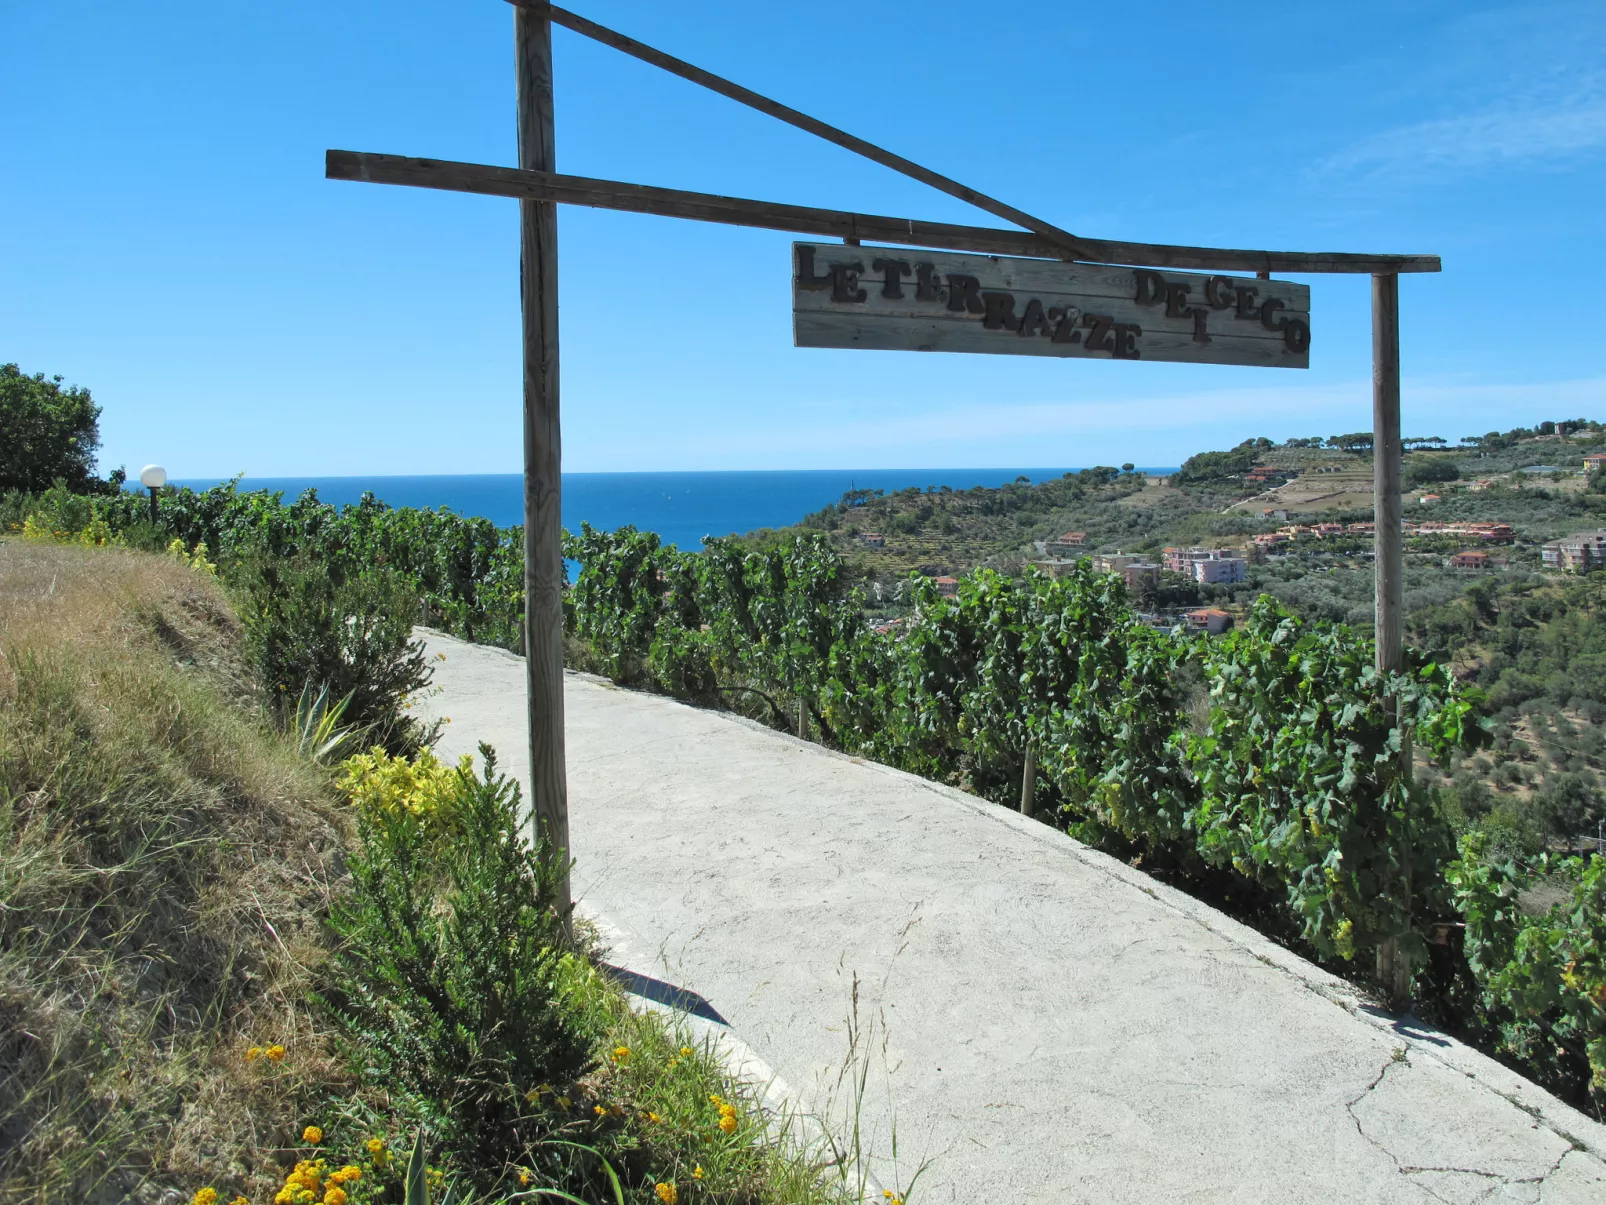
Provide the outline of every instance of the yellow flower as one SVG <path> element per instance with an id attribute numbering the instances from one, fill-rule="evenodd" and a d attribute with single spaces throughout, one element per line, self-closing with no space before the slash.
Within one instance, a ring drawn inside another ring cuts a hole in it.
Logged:
<path id="1" fill-rule="evenodd" d="M 308 1144 L 317 1145 L 323 1141 L 323 1131 L 316 1125 L 308 1125 L 304 1130 L 302 1134 L 302 1140 Z"/>
<path id="2" fill-rule="evenodd" d="M 376 1137 L 368 1139 L 365 1147 L 371 1155 L 377 1155 L 384 1151 L 386 1146 L 384 1139 Z"/>
<path id="3" fill-rule="evenodd" d="M 647 1114 L 647 1119 L 652 1123 L 660 1123 L 662 1119 L 656 1112 L 649 1111 Z"/>
<path id="4" fill-rule="evenodd" d="M 210 1186 L 202 1188 L 195 1193 L 192 1199 L 192 1205 L 215 1205 L 219 1195 L 216 1189 Z"/>
<path id="5" fill-rule="evenodd" d="M 334 1184 L 340 1184 L 360 1180 L 363 1174 L 361 1168 L 355 1165 L 348 1165 L 331 1175 L 330 1182 Z"/>
<path id="6" fill-rule="evenodd" d="M 711 1094 L 708 1099 L 712 1103 L 717 1106 L 723 1106 L 725 1102 L 722 1097 L 717 1094 Z"/>
<path id="7" fill-rule="evenodd" d="M 245 1052 L 244 1061 L 248 1063 L 252 1062 L 263 1055 L 264 1049 L 259 1046 L 252 1046 Z"/>
<path id="8" fill-rule="evenodd" d="M 678 1192 L 673 1182 L 660 1182 L 655 1185 L 655 1193 L 664 1205 L 677 1205 L 678 1199 Z"/>
<path id="9" fill-rule="evenodd" d="M 608 1112 L 607 1108 L 599 1104 L 599 1105 L 594 1106 L 594 1113 L 598 1116 L 605 1116 Z"/>
<path id="10" fill-rule="evenodd" d="M 693 1049 L 688 1046 L 682 1046 L 679 1050 L 680 1057 L 687 1058 L 691 1057 L 694 1053 Z"/>
<path id="11" fill-rule="evenodd" d="M 249 1201 L 245 1196 L 241 1195 L 230 1200 L 229 1205 L 250 1205 Z"/>
<path id="12" fill-rule="evenodd" d="M 726 1134 L 732 1134 L 737 1128 L 737 1121 L 734 1115 L 730 1114 L 722 1114 L 718 1123 L 720 1130 Z"/>
<path id="13" fill-rule="evenodd" d="M 734 1106 L 728 1103 L 720 1104 L 719 1111 L 721 1116 L 735 1117 L 736 1111 Z"/>
<path id="14" fill-rule="evenodd" d="M 704 1172 L 700 1165 L 694 1167 L 692 1174 L 693 1178 L 700 1181 L 704 1178 Z"/>
<path id="15" fill-rule="evenodd" d="M 524 1169 L 520 1169 L 518 1173 L 518 1179 L 521 1187 L 528 1186 L 531 1181 L 530 1173 Z"/>
<path id="16" fill-rule="evenodd" d="M 323 1199 L 324 1205 L 347 1205 L 348 1197 L 344 1189 L 337 1185 L 332 1185 L 325 1193 Z"/>
<path id="17" fill-rule="evenodd" d="M 283 1045 L 275 1044 L 266 1048 L 263 1052 L 266 1058 L 273 1062 L 282 1062 L 286 1054 L 286 1049 Z"/>
<path id="18" fill-rule="evenodd" d="M 620 1063 L 627 1063 L 630 1056 L 630 1049 L 626 1046 L 622 1045 L 615 1048 L 612 1054 L 613 1061 Z"/>

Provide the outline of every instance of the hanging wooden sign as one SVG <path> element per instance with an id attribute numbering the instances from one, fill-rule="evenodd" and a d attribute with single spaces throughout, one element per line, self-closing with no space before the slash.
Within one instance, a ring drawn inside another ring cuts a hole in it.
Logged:
<path id="1" fill-rule="evenodd" d="M 934 351 L 1211 363 L 1294 368 L 1309 368 L 1309 287 L 1285 281 L 995 256 L 801 242 L 794 244 L 794 342 L 801 347 Z"/>

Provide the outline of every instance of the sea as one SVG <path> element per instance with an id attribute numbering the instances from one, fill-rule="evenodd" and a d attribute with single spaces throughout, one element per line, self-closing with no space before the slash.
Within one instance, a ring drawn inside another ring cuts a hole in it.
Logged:
<path id="1" fill-rule="evenodd" d="M 607 531 L 626 525 L 656 532 L 662 541 L 690 551 L 702 548 L 703 538 L 792 525 L 853 489 L 894 490 L 947 486 L 957 491 L 979 486 L 996 487 L 1023 477 L 1037 483 L 1076 470 L 1072 468 L 1023 468 L 564 473 L 561 517 L 564 528 L 577 532 L 582 521 Z M 510 527 L 523 522 L 522 477 L 518 474 L 242 478 L 239 489 L 281 492 L 288 502 L 313 489 L 322 501 L 339 506 L 356 503 L 366 491 L 392 507 L 442 508 Z M 173 480 L 170 485 L 202 490 L 221 483 L 220 478 Z M 1143 468 L 1146 473 L 1167 474 L 1175 468 Z"/>

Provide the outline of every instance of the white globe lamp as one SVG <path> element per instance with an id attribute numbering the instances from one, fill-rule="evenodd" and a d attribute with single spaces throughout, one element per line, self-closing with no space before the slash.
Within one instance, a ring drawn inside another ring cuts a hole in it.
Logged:
<path id="1" fill-rule="evenodd" d="M 139 481 L 150 491 L 151 520 L 154 525 L 158 520 L 157 504 L 158 492 L 167 483 L 167 472 L 163 466 L 155 464 L 149 464 L 142 469 L 139 475 Z"/>

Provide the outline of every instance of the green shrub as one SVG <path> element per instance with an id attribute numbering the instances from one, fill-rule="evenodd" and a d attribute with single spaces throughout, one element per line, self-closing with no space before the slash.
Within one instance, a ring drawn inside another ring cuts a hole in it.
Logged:
<path id="1" fill-rule="evenodd" d="M 1464 958 L 1478 988 L 1479 1021 L 1497 1035 L 1495 1046 L 1536 1080 L 1558 1091 L 1577 1094 L 1579 1082 L 1587 1082 L 1597 1107 L 1606 1102 L 1606 857 L 1514 859 L 1494 857 L 1484 834 L 1472 833 L 1462 838 L 1459 858 L 1446 869 L 1458 912 L 1465 917 Z M 1522 895 L 1546 877 L 1565 891 L 1563 899 L 1536 917 L 1521 908 Z"/>
<path id="2" fill-rule="evenodd" d="M 409 697 L 427 685 L 430 676 L 421 644 L 412 639 L 412 624 L 418 610 L 418 594 L 405 576 L 387 567 L 368 568 L 348 575 L 336 564 L 300 557 L 283 560 L 260 556 L 236 568 L 229 576 L 239 595 L 238 611 L 246 632 L 246 646 L 282 718 L 288 719 L 306 687 L 327 691 L 329 698 L 349 698 L 343 719 L 392 751 L 407 751 L 425 743 L 431 734 L 404 710 Z"/>
<path id="3" fill-rule="evenodd" d="M 561 1122 L 539 1089 L 572 1082 L 589 1066 L 588 1044 L 559 999 L 570 955 L 556 901 L 562 867 L 548 845 L 529 848 L 519 827 L 517 785 L 497 775 L 493 751 L 483 744 L 484 775 L 459 767 L 435 804 L 452 812 L 450 842 L 433 838 L 439 828 L 411 807 L 359 808 L 359 848 L 350 860 L 351 893 L 332 909 L 331 924 L 340 941 L 324 996 L 344 1032 L 352 1060 L 369 1082 L 382 1083 L 432 1134 L 463 1174 L 491 1189 L 517 1166 L 551 1164 L 560 1150 L 546 1142 Z"/>

